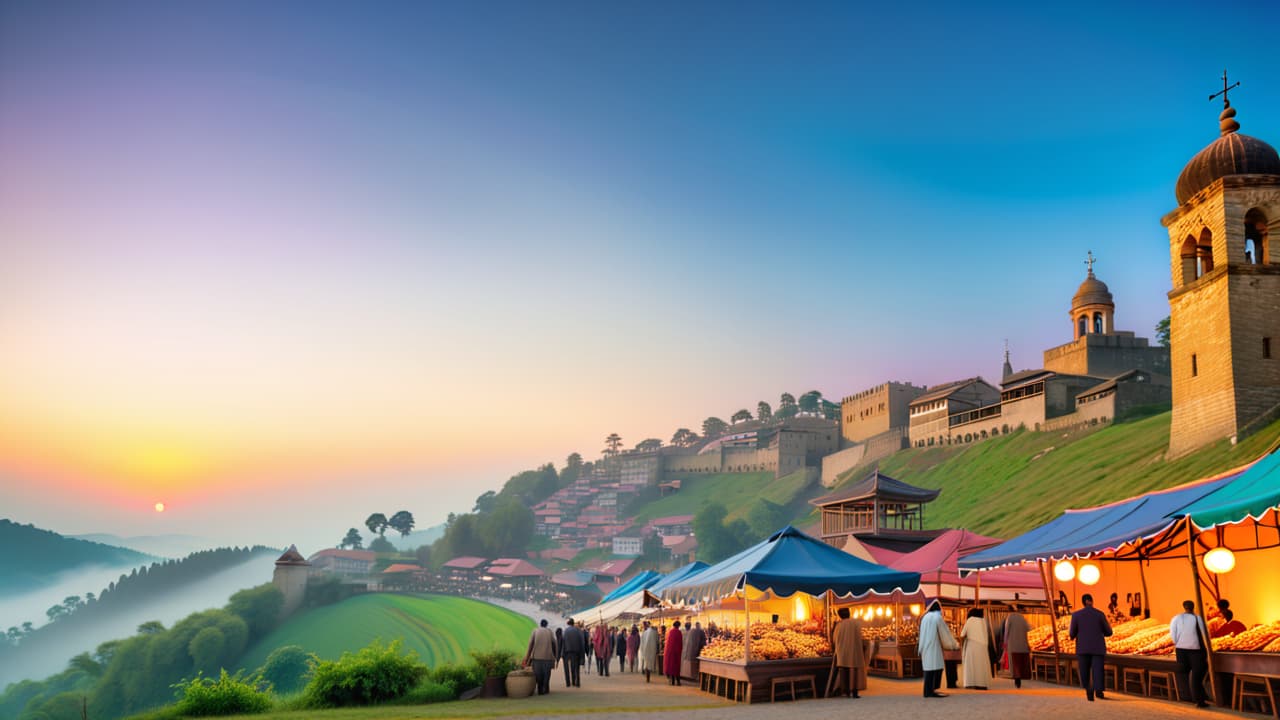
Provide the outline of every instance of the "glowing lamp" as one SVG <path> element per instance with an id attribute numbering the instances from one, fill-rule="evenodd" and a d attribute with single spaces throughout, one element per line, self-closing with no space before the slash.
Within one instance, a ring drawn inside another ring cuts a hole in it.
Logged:
<path id="1" fill-rule="evenodd" d="M 912 604 L 909 609 L 911 614 L 914 616 L 919 616 L 923 607 L 919 604 Z"/>
<path id="2" fill-rule="evenodd" d="M 1097 584 L 1100 580 L 1101 574 L 1100 568 L 1097 563 L 1090 562 L 1082 565 L 1079 570 L 1078 577 L 1081 583 L 1090 586 Z"/>
<path id="3" fill-rule="evenodd" d="M 794 613 L 796 620 L 802 622 L 809 619 L 808 605 L 798 594 L 794 601 Z"/>
<path id="4" fill-rule="evenodd" d="M 884 609 L 881 607 L 877 607 L 876 610 L 876 615 L 879 617 L 883 617 L 884 613 Z"/>
<path id="5" fill-rule="evenodd" d="M 1069 560 L 1063 560 L 1054 565 L 1054 575 L 1056 579 L 1062 582 L 1067 582 L 1073 580 L 1076 574 L 1074 565 Z"/>
<path id="6" fill-rule="evenodd" d="M 1206 569 L 1216 574 L 1221 574 L 1229 572 L 1235 568 L 1235 560 L 1233 552 L 1229 549 L 1224 547 L 1213 548 L 1203 558 Z"/>

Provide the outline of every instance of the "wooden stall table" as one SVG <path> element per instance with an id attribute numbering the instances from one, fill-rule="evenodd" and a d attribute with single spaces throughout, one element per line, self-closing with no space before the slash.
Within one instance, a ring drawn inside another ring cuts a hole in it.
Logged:
<path id="1" fill-rule="evenodd" d="M 753 703 L 770 701 L 773 695 L 774 679 L 789 683 L 791 678 L 804 678 L 803 683 L 808 683 L 808 676 L 812 676 L 816 695 L 816 687 L 825 687 L 829 679 L 831 661 L 829 657 L 758 661 L 747 663 L 741 661 L 733 662 L 700 657 L 700 687 L 714 694 L 739 702 Z"/>
<path id="2" fill-rule="evenodd" d="M 1266 700 L 1272 717 L 1280 718 L 1280 711 L 1275 700 L 1280 692 L 1280 653 L 1228 652 L 1214 652 L 1214 664 L 1221 688 L 1231 688 L 1232 696 L 1224 699 L 1225 706 L 1245 712 L 1242 701 L 1246 699 Z M 1244 691 L 1243 697 L 1237 694 Z"/>

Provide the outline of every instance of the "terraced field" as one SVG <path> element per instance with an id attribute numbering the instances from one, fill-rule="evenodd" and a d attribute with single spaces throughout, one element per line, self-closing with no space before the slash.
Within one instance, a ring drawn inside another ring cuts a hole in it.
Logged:
<path id="1" fill-rule="evenodd" d="M 325 659 L 336 659 L 345 651 L 355 651 L 376 639 L 387 641 L 402 639 L 405 648 L 415 650 L 422 661 L 430 665 L 468 660 L 470 651 L 500 648 L 523 652 L 534 624 L 530 619 L 502 608 L 470 599 L 433 595 L 409 595 L 376 593 L 354 597 L 337 604 L 312 610 L 291 619 L 248 650 L 241 665 L 249 669 L 260 667 L 272 650 L 285 645 L 299 645 Z"/>

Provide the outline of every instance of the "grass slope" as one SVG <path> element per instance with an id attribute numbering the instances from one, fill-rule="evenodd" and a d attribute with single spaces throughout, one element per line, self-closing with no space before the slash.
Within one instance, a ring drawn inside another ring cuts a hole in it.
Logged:
<path id="1" fill-rule="evenodd" d="M 523 652 L 534 624 L 530 619 L 502 608 L 470 599 L 433 595 L 407 595 L 378 593 L 357 596 L 336 604 L 312 610 L 291 619 L 250 648 L 242 660 L 242 666 L 251 670 L 261 666 L 271 651 L 285 645 L 298 645 L 324 659 L 336 659 L 345 651 L 355 651 L 376 639 L 387 641 L 402 640 L 405 648 L 416 651 L 421 660 L 432 667 L 440 663 L 468 661 L 471 650 L 507 649 L 519 653 Z"/>
<path id="2" fill-rule="evenodd" d="M 772 472 L 676 475 L 682 482 L 681 490 L 646 505 L 636 516 L 637 523 L 641 525 L 653 518 L 677 515 L 694 514 L 710 501 L 722 503 L 729 511 L 729 519 L 744 518 L 758 499 L 766 499 L 785 507 L 806 496 L 806 474 L 802 471 L 774 480 Z"/>
<path id="3" fill-rule="evenodd" d="M 925 508 L 927 528 L 959 527 L 998 537 L 1014 537 L 1055 517 L 1065 509 L 1107 503 L 1152 490 L 1171 487 L 1225 471 L 1256 459 L 1280 436 L 1280 420 L 1233 446 L 1226 439 L 1172 462 L 1166 459 L 1171 413 L 1167 412 L 1138 420 L 1107 426 L 1101 429 L 1051 433 L 1024 431 L 968 445 L 905 450 L 879 462 L 879 469 L 884 474 L 920 487 L 943 489 L 939 497 Z M 864 478 L 875 467 L 868 465 L 841 476 L 839 488 Z M 817 513 L 809 513 L 808 522 L 816 521 Z"/>

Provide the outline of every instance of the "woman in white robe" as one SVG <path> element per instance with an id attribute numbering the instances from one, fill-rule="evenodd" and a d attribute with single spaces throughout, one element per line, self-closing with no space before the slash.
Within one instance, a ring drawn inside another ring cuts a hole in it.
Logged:
<path id="1" fill-rule="evenodd" d="M 986 690 L 990 686 L 992 678 L 990 653 L 993 646 L 987 623 L 982 610 L 976 608 L 968 610 L 968 618 L 960 633 L 963 650 L 963 688 Z"/>

